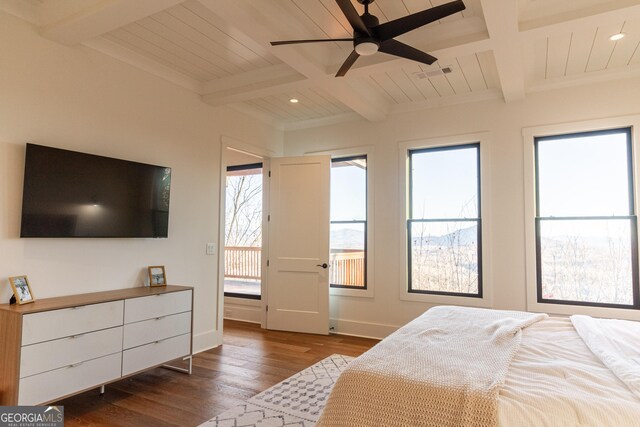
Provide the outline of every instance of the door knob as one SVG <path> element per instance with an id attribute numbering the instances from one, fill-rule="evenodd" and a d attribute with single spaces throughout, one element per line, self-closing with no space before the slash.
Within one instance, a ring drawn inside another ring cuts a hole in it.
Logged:
<path id="1" fill-rule="evenodd" d="M 328 264 L 326 263 L 322 263 L 324 264 L 319 264 L 315 265 L 321 267 L 325 269 L 328 268 Z"/>

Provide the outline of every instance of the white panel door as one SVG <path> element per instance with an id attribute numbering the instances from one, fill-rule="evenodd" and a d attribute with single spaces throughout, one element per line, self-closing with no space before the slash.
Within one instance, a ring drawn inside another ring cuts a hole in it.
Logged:
<path id="1" fill-rule="evenodd" d="M 271 159 L 269 242 L 267 329 L 322 334 L 329 334 L 329 277 L 328 270 L 329 252 L 330 156 L 305 156 L 289 158 L 275 158 Z"/>

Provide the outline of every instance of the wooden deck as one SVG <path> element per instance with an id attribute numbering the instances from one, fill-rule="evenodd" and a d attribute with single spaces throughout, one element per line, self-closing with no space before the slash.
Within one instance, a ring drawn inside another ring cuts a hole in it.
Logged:
<path id="1" fill-rule="evenodd" d="M 334 353 L 357 356 L 376 344 L 376 340 L 335 335 L 325 336 L 261 330 L 259 325 L 225 320 L 224 344 L 218 348 L 197 354 L 193 362 L 193 372 L 191 376 L 160 368 L 117 382 L 106 387 L 106 394 L 100 398 L 97 389 L 56 403 L 65 407 L 65 426 L 195 426 L 236 405 L 307 367 Z"/>

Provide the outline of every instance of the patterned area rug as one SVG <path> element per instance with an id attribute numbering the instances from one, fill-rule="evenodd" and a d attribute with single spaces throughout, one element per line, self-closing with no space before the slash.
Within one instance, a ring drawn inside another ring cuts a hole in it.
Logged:
<path id="1" fill-rule="evenodd" d="M 309 427 L 314 426 L 324 408 L 325 402 L 337 378 L 347 365 L 354 358 L 335 354 L 292 376 L 280 383 L 249 399 L 246 403 L 237 406 L 208 421 L 200 426 L 215 427 L 245 427 L 299 426 Z"/>

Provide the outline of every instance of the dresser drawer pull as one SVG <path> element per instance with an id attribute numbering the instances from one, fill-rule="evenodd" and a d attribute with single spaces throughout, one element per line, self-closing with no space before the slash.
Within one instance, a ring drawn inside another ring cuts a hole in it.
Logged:
<path id="1" fill-rule="evenodd" d="M 168 316 L 162 316 L 160 317 L 156 317 L 155 320 L 158 321 L 163 319 Z"/>
<path id="2" fill-rule="evenodd" d="M 74 368 L 79 366 L 85 363 L 83 362 L 77 362 L 79 363 L 72 364 L 67 366 L 67 368 Z"/>
<path id="3" fill-rule="evenodd" d="M 156 341 L 155 340 L 154 344 L 158 344 L 163 342 L 167 339 L 164 339 Z"/>
<path id="4" fill-rule="evenodd" d="M 73 335 L 68 338 L 70 339 L 76 339 L 81 337 L 85 335 L 86 334 L 80 334 L 76 335 Z"/>

